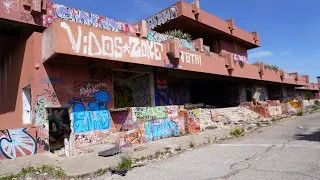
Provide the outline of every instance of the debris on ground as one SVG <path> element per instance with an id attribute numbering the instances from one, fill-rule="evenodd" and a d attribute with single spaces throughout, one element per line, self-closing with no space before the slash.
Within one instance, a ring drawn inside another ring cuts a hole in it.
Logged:
<path id="1" fill-rule="evenodd" d="M 117 146 L 103 151 L 98 152 L 98 155 L 103 157 L 107 157 L 115 155 L 121 153 L 121 147 Z"/>

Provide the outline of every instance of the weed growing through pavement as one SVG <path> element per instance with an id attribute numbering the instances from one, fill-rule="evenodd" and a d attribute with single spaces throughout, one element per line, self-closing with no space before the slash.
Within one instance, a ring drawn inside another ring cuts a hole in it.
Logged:
<path id="1" fill-rule="evenodd" d="M 133 162 L 133 158 L 129 155 L 125 155 L 120 157 L 120 162 L 118 162 L 118 167 L 117 165 L 116 170 L 124 170 L 131 169 Z"/>

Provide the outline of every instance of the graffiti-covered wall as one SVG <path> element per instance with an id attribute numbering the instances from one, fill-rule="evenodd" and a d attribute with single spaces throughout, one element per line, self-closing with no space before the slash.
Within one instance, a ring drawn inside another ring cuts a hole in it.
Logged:
<path id="1" fill-rule="evenodd" d="M 241 102 L 245 102 L 252 101 L 254 99 L 258 101 L 267 101 L 268 99 L 268 91 L 266 86 L 256 86 L 258 85 L 251 86 L 247 86 L 244 85 L 240 86 L 240 100 Z"/>
<path id="2" fill-rule="evenodd" d="M 86 133 L 109 130 L 111 126 L 111 118 L 109 109 L 114 107 L 113 98 L 113 92 L 112 75 L 111 70 L 99 68 L 92 68 L 76 66 L 70 66 L 54 64 L 50 64 L 45 66 L 41 66 L 38 71 L 35 72 L 33 91 L 34 122 L 36 127 L 39 127 L 37 131 L 38 137 L 54 147 L 59 145 L 63 140 L 63 138 L 58 138 L 67 131 L 71 131 L 71 140 L 76 141 L 75 137 L 84 135 L 88 136 Z M 69 114 L 71 120 L 69 123 L 70 128 L 65 128 L 67 123 L 63 122 L 65 118 L 56 118 L 59 113 L 63 114 L 66 110 L 63 112 L 47 112 L 52 108 L 62 108 L 69 108 Z M 54 135 L 56 140 L 53 143 L 51 140 Z"/>
<path id="3" fill-rule="evenodd" d="M 155 103 L 157 106 L 172 105 L 181 105 L 192 102 L 191 101 L 190 86 L 189 81 L 185 79 L 181 79 L 177 77 L 172 77 L 168 78 L 168 74 L 167 71 L 160 70 L 156 70 L 154 73 L 154 79 L 155 99 Z"/>
<path id="4" fill-rule="evenodd" d="M 156 107 L 134 107 L 127 111 L 122 111 L 112 112 L 112 116 L 114 120 L 118 131 L 122 132 L 119 140 L 117 143 L 122 146 L 126 146 L 131 144 L 142 143 L 170 137 L 175 136 L 179 136 L 185 134 L 187 129 L 188 124 L 190 124 L 190 131 L 192 131 L 191 127 L 200 130 L 200 128 L 197 128 L 198 123 L 195 123 L 197 117 L 190 115 L 190 123 L 186 124 L 187 112 L 180 111 L 179 106 L 158 106 Z"/>
<path id="5" fill-rule="evenodd" d="M 114 108 L 133 107 L 142 107 L 151 106 L 150 88 L 150 84 L 149 75 L 144 75 L 139 77 L 127 79 L 114 78 Z"/>

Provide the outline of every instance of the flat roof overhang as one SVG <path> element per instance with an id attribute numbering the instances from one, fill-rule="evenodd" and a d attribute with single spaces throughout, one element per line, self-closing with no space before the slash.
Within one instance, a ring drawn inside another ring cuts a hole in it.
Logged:
<path id="1" fill-rule="evenodd" d="M 159 32 L 164 32 L 168 30 L 176 29 L 180 29 L 190 34 L 195 38 L 201 38 L 196 36 L 200 34 L 204 41 L 212 39 L 212 36 L 217 35 L 226 39 L 235 39 L 244 44 L 250 49 L 260 47 L 260 40 L 257 32 L 248 32 L 234 25 L 234 20 L 223 20 L 207 12 L 200 9 L 199 5 L 195 5 L 200 2 L 195 1 L 191 4 L 183 1 L 180 1 L 152 16 L 146 20 L 149 28 Z M 171 16 L 168 19 L 168 14 Z"/>
<path id="2" fill-rule="evenodd" d="M 60 54 L 83 57 L 94 59 L 99 59 L 105 61 L 113 61 L 137 64 L 181 70 L 219 75 L 229 77 L 241 78 L 267 82 L 287 84 L 297 86 L 305 86 L 308 84 L 305 78 L 300 77 L 296 78 L 290 74 L 286 77 L 281 77 L 280 72 L 267 69 L 262 74 L 259 66 L 245 63 L 242 67 L 238 62 L 234 62 L 231 54 L 223 56 L 208 56 L 198 51 L 193 51 L 179 47 L 179 43 L 178 39 L 171 40 L 160 43 L 147 40 L 147 39 L 101 29 L 58 19 L 55 19 L 53 23 L 44 31 L 42 43 L 42 61 L 45 63 L 59 59 L 54 57 Z M 175 59 L 170 61 L 168 55 L 169 52 L 173 53 Z M 226 66 L 230 66 L 229 62 L 233 65 L 232 70 Z M 69 61 L 66 57 L 63 61 Z"/>

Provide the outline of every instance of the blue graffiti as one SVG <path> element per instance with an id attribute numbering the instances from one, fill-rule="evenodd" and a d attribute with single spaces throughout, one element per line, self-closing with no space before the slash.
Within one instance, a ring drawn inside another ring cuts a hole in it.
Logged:
<path id="1" fill-rule="evenodd" d="M 73 19 L 72 10 L 69 8 L 63 5 L 58 5 L 56 9 L 56 13 L 57 17 L 63 19 L 67 20 L 71 20 Z"/>
<path id="2" fill-rule="evenodd" d="M 108 92 L 104 91 L 99 91 L 95 93 L 93 97 L 98 101 L 102 103 L 107 103 L 107 102 L 110 98 L 110 96 Z"/>
<path id="3" fill-rule="evenodd" d="M 171 120 L 157 120 L 155 121 L 149 122 L 145 122 L 145 140 L 146 142 L 151 141 L 158 139 L 174 136 L 179 136 L 180 134 L 180 130 L 176 123 Z"/>
<path id="4" fill-rule="evenodd" d="M 75 133 L 80 132 L 85 132 L 97 130 L 105 130 L 110 128 L 110 122 L 111 118 L 109 110 L 105 107 L 110 97 L 109 93 L 105 91 L 99 91 L 94 94 L 93 98 L 94 100 L 87 103 L 77 101 L 73 106 L 74 119 L 73 128 L 74 126 L 74 131 Z"/>
<path id="5" fill-rule="evenodd" d="M 94 27 L 98 27 L 98 16 L 96 14 L 88 13 L 84 11 L 78 11 L 78 12 L 75 17 L 75 21 L 78 23 L 88 25 L 90 25 Z"/>
<path id="6" fill-rule="evenodd" d="M 122 26 L 116 21 L 114 19 L 104 18 L 105 19 L 101 19 L 101 28 L 103 29 L 110 30 L 116 32 L 120 32 L 122 28 Z"/>

